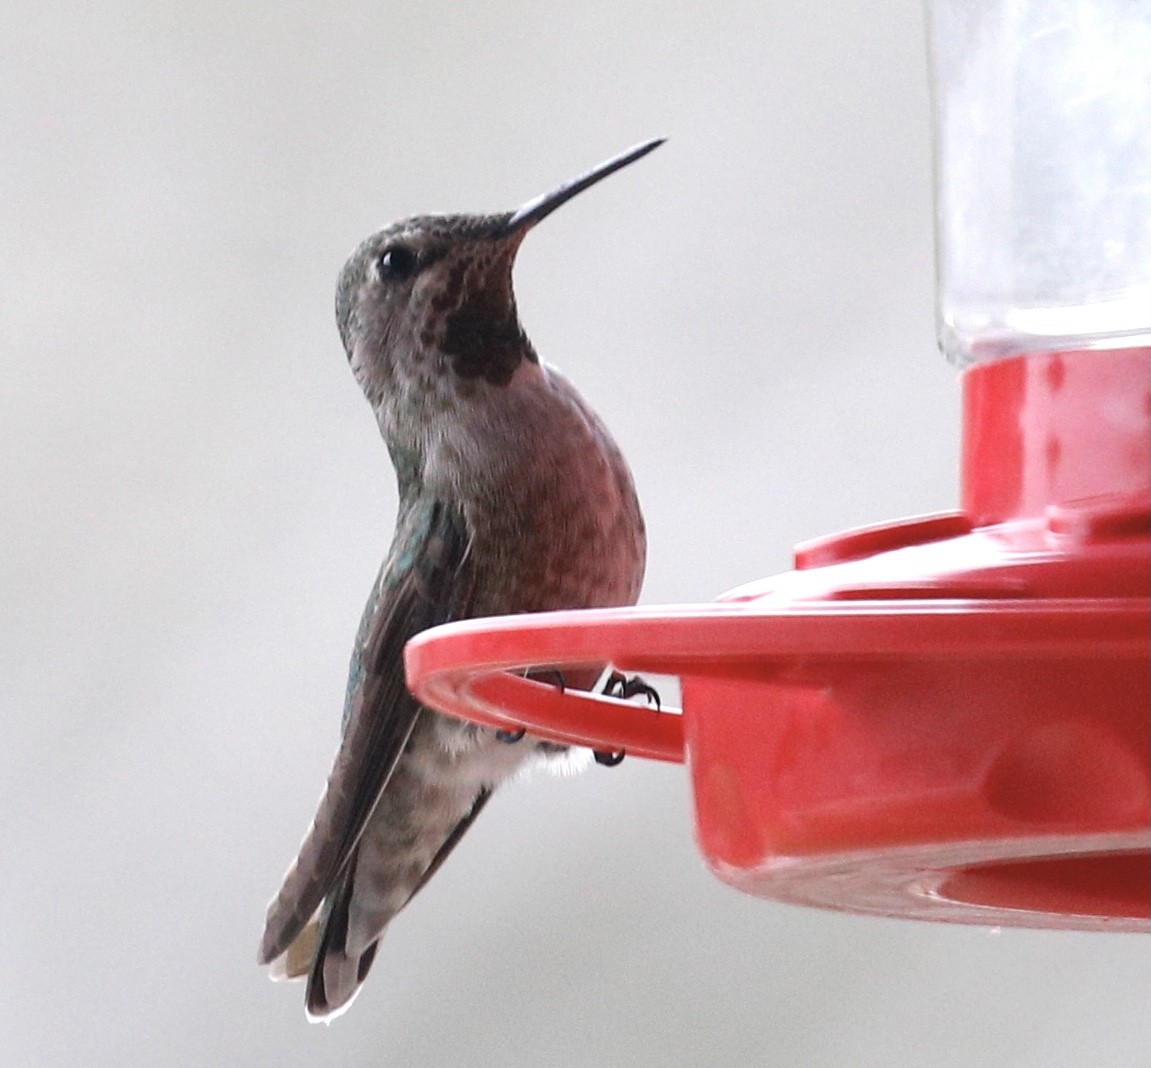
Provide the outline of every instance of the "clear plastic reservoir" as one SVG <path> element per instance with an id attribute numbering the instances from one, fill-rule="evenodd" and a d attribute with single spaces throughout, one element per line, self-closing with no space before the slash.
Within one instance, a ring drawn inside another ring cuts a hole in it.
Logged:
<path id="1" fill-rule="evenodd" d="M 928 0 L 936 146 L 936 247 L 940 346 L 958 364 L 1027 352 L 1151 343 L 1151 0 Z"/>

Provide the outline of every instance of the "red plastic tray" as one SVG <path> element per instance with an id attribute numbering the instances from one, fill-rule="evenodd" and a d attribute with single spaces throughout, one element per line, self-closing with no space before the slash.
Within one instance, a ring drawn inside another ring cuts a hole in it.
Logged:
<path id="1" fill-rule="evenodd" d="M 720 879 L 755 895 L 863 912 L 964 922 L 1086 929 L 1151 929 L 1151 390 L 1151 349 L 1106 352 L 1051 353 L 982 365 L 965 372 L 964 507 L 959 513 L 911 519 L 820 539 L 797 548 L 795 571 L 743 587 L 715 604 L 546 614 L 455 623 L 418 636 L 407 649 L 408 681 L 421 700 L 446 712 L 555 740 L 689 764 L 701 851 Z M 528 667 L 610 663 L 626 671 L 679 675 L 683 714 L 571 692 L 507 674 Z"/>

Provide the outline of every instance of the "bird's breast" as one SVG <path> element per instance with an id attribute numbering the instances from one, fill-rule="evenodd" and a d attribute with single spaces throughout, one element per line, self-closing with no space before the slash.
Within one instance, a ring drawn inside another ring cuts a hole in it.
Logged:
<path id="1" fill-rule="evenodd" d="M 468 442 L 459 489 L 471 536 L 471 560 L 476 582 L 472 614 L 480 615 L 633 604 L 638 596 L 647 553 L 644 524 L 629 467 L 603 423 L 564 379 L 557 388 L 532 405 L 511 406 L 510 416 L 480 429 Z"/>

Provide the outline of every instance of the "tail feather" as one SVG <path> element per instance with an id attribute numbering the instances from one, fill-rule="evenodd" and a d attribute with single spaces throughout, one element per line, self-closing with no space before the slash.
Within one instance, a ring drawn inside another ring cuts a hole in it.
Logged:
<path id="1" fill-rule="evenodd" d="M 319 941 L 319 915 L 312 918 L 300 933 L 282 954 L 271 962 L 269 973 L 273 981 L 295 980 L 307 976 L 312 966 Z"/>
<path id="2" fill-rule="evenodd" d="M 356 859 L 355 855 L 340 884 L 329 899 L 330 903 L 322 923 L 323 930 L 309 971 L 305 1002 L 306 1015 L 311 1022 L 329 1022 L 347 1010 L 368 975 L 377 950 L 378 938 L 361 951 L 348 953 L 348 928 L 349 910 L 353 894 Z"/>

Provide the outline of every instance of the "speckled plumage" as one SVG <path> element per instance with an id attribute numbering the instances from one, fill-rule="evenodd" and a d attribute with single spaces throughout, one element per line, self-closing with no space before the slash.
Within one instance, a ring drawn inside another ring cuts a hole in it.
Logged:
<path id="1" fill-rule="evenodd" d="M 397 473 L 400 501 L 395 538 L 366 606 L 350 666 L 341 745 L 315 820 L 269 911 L 259 958 L 282 976 L 308 975 L 306 1006 L 310 1019 L 327 1019 L 345 1009 L 367 975 L 384 929 L 442 863 L 497 786 L 531 758 L 557 749 L 528 739 L 511 745 L 491 731 L 422 709 L 405 688 L 401 655 L 405 641 L 420 630 L 453 619 L 519 612 L 632 604 L 639 595 L 645 560 L 644 523 L 627 464 L 603 423 L 564 376 L 540 361 L 518 322 L 511 277 L 515 253 L 529 228 L 569 197 L 656 147 L 651 141 L 512 213 L 486 216 L 423 216 L 395 223 L 360 244 L 340 274 L 336 303 L 339 329 L 353 372 L 372 406 Z M 591 687 L 595 673 L 567 678 L 567 685 Z"/>

